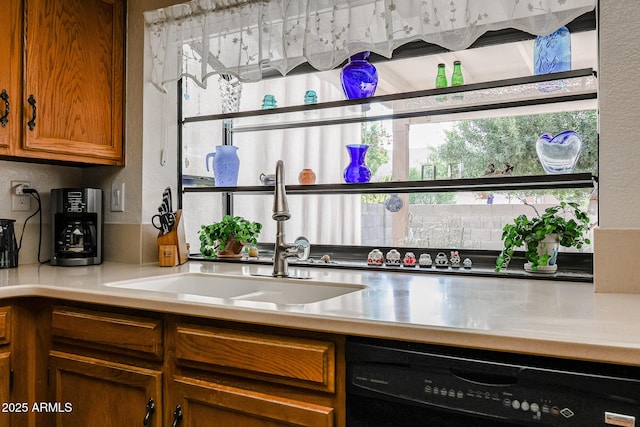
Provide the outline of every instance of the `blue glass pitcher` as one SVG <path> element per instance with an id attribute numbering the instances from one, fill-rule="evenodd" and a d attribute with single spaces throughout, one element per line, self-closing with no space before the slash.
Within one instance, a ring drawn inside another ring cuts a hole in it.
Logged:
<path id="1" fill-rule="evenodd" d="M 218 145 L 215 152 L 207 154 L 205 160 L 207 172 L 209 170 L 210 158 L 213 158 L 213 167 L 215 182 L 215 186 L 224 187 L 233 187 L 237 186 L 237 182 L 239 169 L 239 158 L 237 154 L 238 147 L 227 145 Z"/>

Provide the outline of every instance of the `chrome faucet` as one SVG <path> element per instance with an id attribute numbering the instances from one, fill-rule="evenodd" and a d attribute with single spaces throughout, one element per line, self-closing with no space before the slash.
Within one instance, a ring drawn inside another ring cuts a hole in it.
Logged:
<path id="1" fill-rule="evenodd" d="M 273 277 L 289 277 L 287 258 L 294 257 L 301 259 L 306 259 L 309 254 L 310 245 L 308 239 L 302 237 L 298 237 L 293 245 L 285 243 L 284 222 L 290 219 L 291 215 L 289 211 L 284 180 L 284 165 L 282 160 L 278 160 L 276 167 L 276 178 L 274 196 L 273 214 L 272 217 L 277 223 L 277 230 L 274 255 L 274 260 Z"/>

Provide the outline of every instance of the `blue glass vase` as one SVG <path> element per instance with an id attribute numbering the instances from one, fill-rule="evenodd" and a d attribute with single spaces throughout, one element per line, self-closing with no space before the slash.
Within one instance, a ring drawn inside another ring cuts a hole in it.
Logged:
<path id="1" fill-rule="evenodd" d="M 377 71 L 374 65 L 368 62 L 370 52 L 366 51 L 351 56 L 349 61 L 342 69 L 341 74 L 341 78 L 343 90 L 347 99 L 352 99 L 365 98 L 373 96 L 376 90 L 378 81 Z"/>
<path id="2" fill-rule="evenodd" d="M 571 36 L 569 30 L 564 26 L 549 35 L 537 37 L 534 44 L 534 75 L 546 74 L 571 70 Z"/>
<path id="3" fill-rule="evenodd" d="M 346 183 L 365 183 L 370 181 L 371 175 L 370 169 L 366 166 L 365 161 L 366 153 L 369 147 L 368 145 L 362 144 L 351 144 L 346 146 L 347 149 L 350 156 L 350 162 L 344 172 L 344 178 Z"/>

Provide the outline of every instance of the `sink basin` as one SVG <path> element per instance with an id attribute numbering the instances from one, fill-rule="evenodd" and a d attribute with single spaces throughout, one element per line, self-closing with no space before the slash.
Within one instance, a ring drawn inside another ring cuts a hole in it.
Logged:
<path id="1" fill-rule="evenodd" d="M 323 282 L 308 280 L 275 278 L 258 276 L 232 276 L 209 274 L 187 273 L 153 278 L 107 283 L 106 286 L 158 292 L 233 300 L 265 302 L 288 305 L 296 305 L 314 303 L 363 289 L 363 285 Z"/>

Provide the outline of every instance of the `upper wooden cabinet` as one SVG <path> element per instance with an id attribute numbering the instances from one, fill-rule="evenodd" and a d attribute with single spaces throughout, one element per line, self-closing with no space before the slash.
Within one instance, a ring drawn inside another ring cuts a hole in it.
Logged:
<path id="1" fill-rule="evenodd" d="M 1 49 L 2 69 L 0 84 L 11 88 L 10 118 L 13 128 L 0 130 L 0 154 L 25 158 L 79 163 L 123 165 L 124 45 L 125 5 L 123 0 L 8 0 L 8 11 L 0 11 L 4 21 L 10 22 L 17 31 L 8 31 L 0 37 L 0 48 L 9 43 L 11 50 Z M 15 72 L 21 72 L 21 84 L 16 84 L 12 77 Z M 12 71 L 5 77 L 4 64 Z M 0 111 L 5 104 L 0 101 Z"/>
<path id="2" fill-rule="evenodd" d="M 19 139 L 20 127 L 21 95 L 20 81 L 21 77 L 21 57 L 22 47 L 21 42 L 22 26 L 21 11 L 22 13 L 21 0 L 2 0 L 0 10 L 0 19 L 3 23 L 0 33 L 0 155 L 12 155 L 14 146 Z"/>

